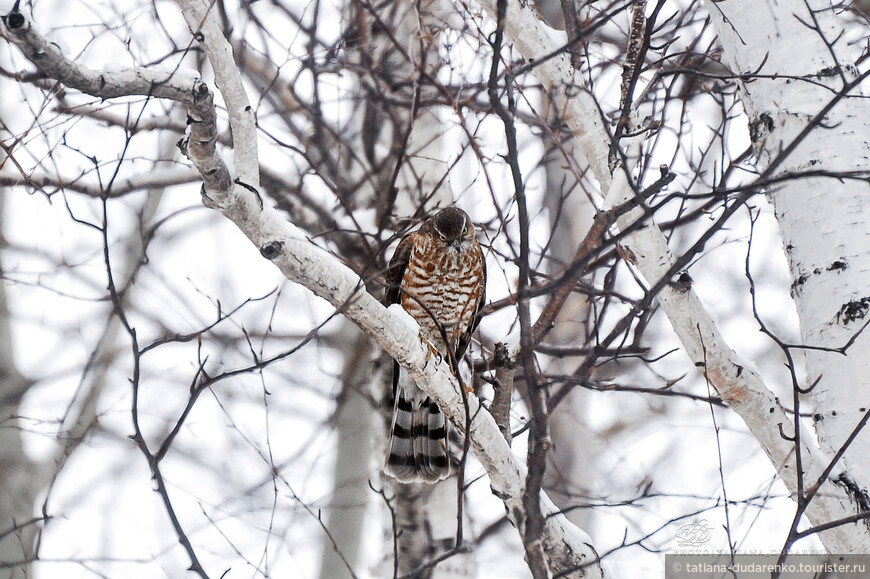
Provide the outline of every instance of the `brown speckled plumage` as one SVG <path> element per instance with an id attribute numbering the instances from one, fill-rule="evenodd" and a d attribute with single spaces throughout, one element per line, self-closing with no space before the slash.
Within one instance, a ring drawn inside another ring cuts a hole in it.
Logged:
<path id="1" fill-rule="evenodd" d="M 440 211 L 417 231 L 408 235 L 399 244 L 387 270 L 387 304 L 399 303 L 420 324 L 420 337 L 426 339 L 445 358 L 461 359 L 469 344 L 485 299 L 486 269 L 482 251 L 475 237 L 474 225 L 466 213 L 454 206 Z M 450 472 L 446 421 L 440 410 L 396 364 L 393 378 L 394 410 L 385 471 L 401 482 L 435 482 L 448 476 Z"/>

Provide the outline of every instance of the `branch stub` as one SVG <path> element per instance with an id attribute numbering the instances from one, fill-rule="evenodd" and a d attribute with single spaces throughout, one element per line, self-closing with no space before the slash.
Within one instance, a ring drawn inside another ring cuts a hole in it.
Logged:
<path id="1" fill-rule="evenodd" d="M 260 252 L 263 257 L 269 260 L 275 260 L 282 252 L 285 244 L 279 240 L 274 240 L 265 244 L 260 247 Z"/>
<path id="2" fill-rule="evenodd" d="M 20 11 L 14 10 L 4 18 L 9 29 L 13 30 L 21 28 L 25 25 L 26 19 Z"/>

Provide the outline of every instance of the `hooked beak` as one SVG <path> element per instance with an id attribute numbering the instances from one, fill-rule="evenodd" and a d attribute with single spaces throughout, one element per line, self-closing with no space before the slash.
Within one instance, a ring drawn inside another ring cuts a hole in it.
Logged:
<path id="1" fill-rule="evenodd" d="M 450 244 L 453 249 L 458 253 L 461 252 L 461 240 L 455 240 L 450 243 Z"/>

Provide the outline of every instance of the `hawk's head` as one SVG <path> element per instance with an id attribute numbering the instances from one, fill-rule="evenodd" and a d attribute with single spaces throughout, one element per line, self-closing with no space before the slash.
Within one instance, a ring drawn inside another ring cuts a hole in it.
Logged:
<path id="1" fill-rule="evenodd" d="M 475 231 L 474 225 L 469 216 L 462 210 L 455 207 L 448 207 L 440 211 L 433 217 L 432 222 L 433 235 L 449 246 L 460 252 L 464 249 L 466 243 L 470 242 L 474 239 Z"/>

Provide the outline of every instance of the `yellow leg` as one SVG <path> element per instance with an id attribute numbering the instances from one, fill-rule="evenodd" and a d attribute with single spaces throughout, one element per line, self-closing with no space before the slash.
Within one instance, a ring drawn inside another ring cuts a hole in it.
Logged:
<path id="1" fill-rule="evenodd" d="M 424 370 L 427 367 L 431 359 L 434 357 L 436 361 L 436 364 L 440 363 L 443 359 L 442 355 L 430 341 L 420 336 L 420 342 L 427 347 L 428 350 L 424 366 Z"/>
<path id="2" fill-rule="evenodd" d="M 424 365 L 424 370 L 428 365 L 430 361 L 434 356 L 437 365 L 439 363 L 444 359 L 444 357 L 431 342 L 420 336 L 420 342 L 427 347 L 428 350 L 425 364 Z M 449 368 L 459 382 L 461 386 L 465 389 L 466 393 L 473 393 L 473 388 L 463 382 L 460 376 L 453 371 L 453 368 Z"/>

